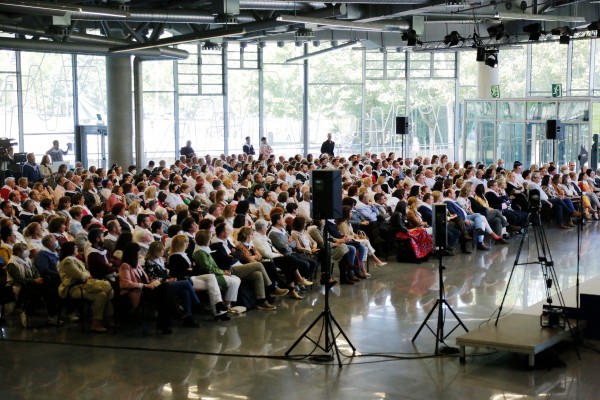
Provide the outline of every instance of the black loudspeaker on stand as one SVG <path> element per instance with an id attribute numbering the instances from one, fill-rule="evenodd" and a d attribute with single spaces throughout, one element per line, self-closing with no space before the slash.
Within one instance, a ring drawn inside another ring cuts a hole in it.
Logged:
<path id="1" fill-rule="evenodd" d="M 436 337 L 435 354 L 447 354 L 458 353 L 458 349 L 446 346 L 444 340 L 460 326 L 467 332 L 469 331 L 445 299 L 445 293 L 443 275 L 445 268 L 442 261 L 443 253 L 447 246 L 447 208 L 445 204 L 435 204 L 432 211 L 433 221 L 433 235 L 438 254 L 439 295 L 437 300 L 420 327 L 412 339 L 413 343 L 425 326 Z M 444 326 L 445 320 L 444 307 L 451 312 L 457 321 L 457 325 L 447 333 L 444 333 Z M 435 333 L 427 323 L 437 308 L 438 313 L 437 324 Z M 439 348 L 440 343 L 446 347 Z"/>
<path id="2" fill-rule="evenodd" d="M 325 300 L 324 309 L 286 352 L 284 356 L 289 357 L 294 348 L 305 338 L 306 338 L 327 354 L 315 356 L 314 359 L 320 361 L 332 361 L 336 357 L 340 368 L 343 368 L 339 348 L 337 344 L 337 338 L 341 335 L 352 349 L 354 356 L 356 349 L 332 314 L 329 303 L 329 296 L 330 288 L 335 284 L 331 279 L 331 261 L 330 242 L 327 229 L 323 229 L 324 250 L 325 254 L 322 268 L 323 272 L 321 283 L 325 285 Z M 312 170 L 310 180 L 312 186 L 313 200 L 311 204 L 311 215 L 314 220 L 341 218 L 342 215 L 341 198 L 342 187 L 341 182 L 341 171 L 332 169 Z M 313 340 L 308 334 L 322 320 L 323 324 L 317 340 Z"/>
<path id="3" fill-rule="evenodd" d="M 555 140 L 557 139 L 557 135 L 560 131 L 560 125 L 558 121 L 554 119 L 552 119 L 546 121 L 546 139 L 551 140 Z"/>
<path id="4" fill-rule="evenodd" d="M 409 130 L 408 117 L 404 116 L 397 116 L 396 119 L 396 133 L 397 135 L 401 135 L 401 153 L 403 160 L 404 158 L 404 138 L 409 132 Z"/>

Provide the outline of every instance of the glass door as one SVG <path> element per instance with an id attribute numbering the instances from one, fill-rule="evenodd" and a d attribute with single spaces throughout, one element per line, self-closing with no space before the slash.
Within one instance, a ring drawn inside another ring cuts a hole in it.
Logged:
<path id="1" fill-rule="evenodd" d="M 546 140 L 546 123 L 527 123 L 526 127 L 527 131 L 526 152 L 526 158 L 524 161 L 518 160 L 524 162 L 524 169 L 528 169 L 531 164 L 537 164 L 538 166 L 553 159 L 554 155 L 553 140 Z"/>
<path id="2" fill-rule="evenodd" d="M 108 147 L 107 142 L 107 127 L 102 125 L 82 125 L 77 127 L 76 144 L 76 159 L 82 162 L 84 166 L 88 167 L 91 166 L 106 168 L 107 158 L 107 151 Z"/>
<path id="3" fill-rule="evenodd" d="M 590 158 L 591 150 L 589 147 L 589 137 L 588 124 L 566 124 L 561 126 L 561 135 L 560 140 L 557 140 L 557 161 L 561 166 L 571 161 L 577 161 L 583 147 L 588 152 L 588 166 L 590 163 Z"/>
<path id="4" fill-rule="evenodd" d="M 512 165 L 516 161 L 524 162 L 523 144 L 524 138 L 524 123 L 506 122 L 500 122 L 497 126 L 496 159 L 503 159 L 506 165 Z"/>

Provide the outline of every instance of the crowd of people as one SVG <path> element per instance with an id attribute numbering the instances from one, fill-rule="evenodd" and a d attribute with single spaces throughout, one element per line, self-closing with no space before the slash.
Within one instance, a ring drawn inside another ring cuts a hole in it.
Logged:
<path id="1" fill-rule="evenodd" d="M 73 171 L 61 166 L 56 173 L 35 163 L 35 155 L 28 155 L 27 174 L 18 179 L 7 177 L 0 191 L 0 260 L 8 287 L 21 309 L 21 323 L 28 328 L 34 308 L 44 304 L 50 324 L 63 324 L 58 305 L 64 299 L 84 299 L 92 304 L 92 332 L 105 332 L 114 322 L 113 305 L 134 310 L 144 301 L 155 305 L 157 328 L 164 333 L 172 333 L 172 321 L 178 317 L 186 328 L 199 326 L 193 315 L 208 308 L 216 320 L 228 320 L 239 304 L 267 311 L 276 309 L 275 299 L 282 296 L 296 302 L 318 276 L 319 265 L 327 274 L 325 284 L 354 284 L 370 277 L 366 264 L 384 266 L 381 257 L 393 252 L 396 239 L 402 235 L 421 241 L 431 240 L 432 205 L 447 204 L 448 242 L 444 255 L 451 256 L 458 245 L 462 253 L 471 253 L 473 241 L 478 251 L 489 251 L 491 243 L 505 244 L 530 224 L 528 190 L 539 189 L 541 208 L 552 214 L 560 230 L 573 228 L 572 218 L 598 219 L 600 182 L 591 168 L 577 173 L 574 162 L 561 166 L 551 163 L 526 169 L 517 161 L 509 171 L 501 160 L 492 165 L 451 162 L 445 155 L 402 159 L 393 153 L 334 156 L 330 137 L 327 151 L 318 157 L 297 155 L 289 158 L 264 153 L 197 157 L 190 147 L 172 164 L 151 161 L 139 172 L 135 166 L 103 168 L 75 164 Z M 339 169 L 342 175 L 342 217 L 334 220 L 312 220 L 311 211 L 312 196 L 309 171 L 322 168 Z M 329 260 L 340 269 L 336 279 L 329 276 Z M 80 318 L 72 308 L 65 315 L 70 321 Z M 206 305 L 201 300 L 203 291 L 209 296 Z M 252 296 L 238 296 L 244 290 Z"/>

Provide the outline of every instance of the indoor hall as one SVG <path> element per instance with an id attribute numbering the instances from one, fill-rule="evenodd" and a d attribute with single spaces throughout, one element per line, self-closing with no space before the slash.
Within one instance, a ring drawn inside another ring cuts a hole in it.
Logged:
<path id="1" fill-rule="evenodd" d="M 350 357 L 352 351 L 342 337 L 338 339 L 344 365 L 340 369 L 335 362 L 312 362 L 307 359 L 283 359 L 284 354 L 322 310 L 324 299 L 322 286 L 315 286 L 300 302 L 285 298 L 278 302 L 276 311 L 250 311 L 227 322 L 216 322 L 206 315 L 198 328 L 186 329 L 175 323 L 173 335 L 159 335 L 151 331 L 143 338 L 141 328 L 124 328 L 116 334 L 96 335 L 81 331 L 78 323 L 68 323 L 63 327 L 21 328 L 16 317 L 10 317 L 2 329 L 2 381 L 0 395 L 5 399 L 46 398 L 225 399 L 325 398 L 379 399 L 383 398 L 440 399 L 556 398 L 561 399 L 590 399 L 595 397 L 595 366 L 600 356 L 594 350 L 599 342 L 585 339 L 577 349 L 567 340 L 536 358 L 537 368 L 528 368 L 526 356 L 485 348 L 467 348 L 466 364 L 461 364 L 456 355 L 434 357 L 435 337 L 425 329 L 414 342 L 410 341 L 437 298 L 437 260 L 433 258 L 421 264 L 397 263 L 391 257 L 387 265 L 371 270 L 372 278 L 353 285 L 338 285 L 331 290 L 331 311 L 357 350 L 357 357 Z M 514 240 L 508 245 L 496 245 L 489 251 L 475 251 L 471 254 L 444 258 L 446 299 L 470 331 L 492 324 L 514 263 L 520 240 Z M 504 318 L 534 304 L 540 308 L 545 299 L 545 285 L 539 265 L 516 266 L 499 324 Z M 564 232 L 549 227 L 546 232 L 561 289 L 572 288 L 576 281 L 577 235 L 575 230 Z M 598 222 L 583 227 L 579 278 L 582 286 L 599 277 L 597 237 Z M 536 258 L 534 239 L 525 239 L 521 262 Z M 311 353 L 315 347 L 305 338 L 291 356 Z M 465 333 L 460 327 L 446 339 L 446 345 L 455 346 L 455 338 Z M 446 311 L 446 333 L 456 324 L 454 318 Z M 435 330 L 436 316 L 428 323 Z"/>
<path id="2" fill-rule="evenodd" d="M 422 0 L 349 2 L 344 4 L 258 0 L 195 2 L 173 1 L 88 1 L 53 2 L 24 0 L 17 2 L 0 1 L 0 115 L 1 133 L 22 157 L 32 151 L 40 160 L 54 140 L 73 146 L 63 159 L 71 169 L 80 160 L 85 167 L 136 166 L 139 172 L 152 160 L 174 163 L 188 140 L 199 155 L 240 154 L 246 137 L 257 147 L 264 136 L 278 156 L 317 154 L 329 132 L 336 143 L 336 155 L 394 152 L 396 157 L 411 158 L 446 154 L 451 161 L 496 164 L 502 158 L 507 170 L 517 161 L 527 167 L 555 160 L 561 165 L 575 161 L 586 149 L 590 168 L 596 169 L 600 79 L 600 59 L 596 44 L 600 14 L 597 3 L 586 1 L 560 3 L 519 2 L 448 3 Z M 344 366 L 280 358 L 321 311 L 324 302 L 322 289 L 316 285 L 301 301 L 279 300 L 277 311 L 251 311 L 226 322 L 216 322 L 206 313 L 197 329 L 184 329 L 175 321 L 173 335 L 142 334 L 141 327 L 120 329 L 118 334 L 93 335 L 71 322 L 60 328 L 42 327 L 44 315 L 31 317 L 39 327 L 24 329 L 18 315 L 8 315 L 0 345 L 0 397 L 11 398 L 304 398 L 311 395 L 326 398 L 595 398 L 595 342 L 586 340 L 578 349 L 561 342 L 529 370 L 527 356 L 481 347 L 468 347 L 464 366 L 456 356 L 432 356 L 436 340 L 427 330 L 411 341 L 437 297 L 437 260 L 421 264 L 397 263 L 391 256 L 387 265 L 369 270 L 374 277 L 350 286 L 335 286 L 331 294 L 332 311 L 361 356 L 351 358 L 348 344 L 340 340 Z M 492 250 L 445 258 L 447 300 L 471 332 L 489 325 L 506 289 L 519 243 L 518 236 L 507 245 L 493 245 Z M 503 313 L 511 316 L 544 301 L 544 279 L 539 267 L 519 267 L 511 282 Z M 573 288 L 576 281 L 576 230 L 556 230 L 554 222 L 547 230 L 561 288 Z M 590 221 L 583 229 L 580 278 L 583 285 L 597 278 L 597 222 Z M 459 327 L 446 341 L 452 346 L 464 332 Z M 302 341 L 297 353 L 311 352 L 310 342 Z M 549 135 L 548 120 L 561 130 Z"/>

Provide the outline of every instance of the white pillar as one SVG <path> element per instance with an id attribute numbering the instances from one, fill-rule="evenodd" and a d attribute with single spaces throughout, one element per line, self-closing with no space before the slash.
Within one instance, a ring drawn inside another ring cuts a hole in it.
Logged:
<path id="1" fill-rule="evenodd" d="M 478 71 L 477 90 L 478 98 L 485 99 L 492 98 L 491 91 L 492 85 L 499 85 L 499 67 L 493 68 L 488 66 L 483 62 L 478 62 Z M 500 93 L 502 96 L 502 88 L 500 88 Z"/>

